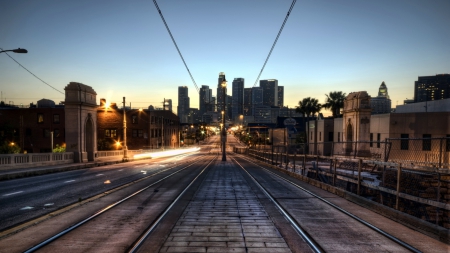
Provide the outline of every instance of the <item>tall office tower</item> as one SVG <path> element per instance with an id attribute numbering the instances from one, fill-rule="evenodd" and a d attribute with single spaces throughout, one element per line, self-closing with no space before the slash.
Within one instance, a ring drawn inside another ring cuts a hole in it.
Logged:
<path id="1" fill-rule="evenodd" d="M 222 84 L 223 81 L 226 80 L 224 71 L 219 73 L 219 74 L 217 90 L 217 101 L 216 99 L 217 107 L 217 111 L 220 112 L 224 110 L 224 100 Z M 226 93 L 226 88 L 225 91 Z"/>
<path id="2" fill-rule="evenodd" d="M 262 88 L 258 87 L 252 87 L 252 98 L 251 102 L 252 112 L 253 117 L 255 112 L 255 107 L 262 105 L 264 105 L 264 91 Z"/>
<path id="3" fill-rule="evenodd" d="M 215 105 L 216 107 L 217 101 L 216 97 L 212 96 L 211 103 L 211 110 L 209 111 L 214 112 L 216 112 L 217 111 Z"/>
<path id="4" fill-rule="evenodd" d="M 190 103 L 190 102 L 188 94 L 188 87 L 186 86 L 179 86 L 178 91 L 178 100 L 177 113 L 181 123 L 187 123 L 188 119 L 187 118 L 188 113 L 189 115 Z"/>
<path id="5" fill-rule="evenodd" d="M 226 102 L 226 111 L 227 115 L 226 119 L 228 120 L 229 119 L 233 119 L 231 118 L 232 116 L 232 97 L 231 95 L 227 95 Z"/>
<path id="6" fill-rule="evenodd" d="M 244 78 L 234 78 L 232 85 L 232 108 L 231 119 L 234 120 L 241 115 L 243 115 L 244 97 Z"/>
<path id="7" fill-rule="evenodd" d="M 281 108 L 282 107 L 284 106 L 284 86 L 278 86 L 278 102 L 277 106 Z"/>
<path id="8" fill-rule="evenodd" d="M 212 111 L 213 111 L 214 105 L 212 99 L 212 90 L 206 85 L 202 85 L 199 92 L 199 114 L 202 115 L 207 112 Z"/>
<path id="9" fill-rule="evenodd" d="M 419 76 L 417 81 L 415 81 L 414 94 L 414 102 L 420 102 L 450 98 L 450 74 L 438 74 L 435 76 Z"/>
<path id="10" fill-rule="evenodd" d="M 372 109 L 371 115 L 372 114 L 379 114 L 390 113 L 391 111 L 391 100 L 389 99 L 388 90 L 386 85 L 384 81 L 383 81 L 379 88 L 378 95 L 377 97 L 372 97 L 370 101 L 370 105 Z"/>
<path id="11" fill-rule="evenodd" d="M 251 116 L 252 114 L 252 108 L 251 103 L 252 105 L 252 88 L 244 88 L 244 99 L 243 112 L 244 116 Z"/>
<path id="12" fill-rule="evenodd" d="M 167 110 L 172 112 L 172 99 L 164 99 L 163 110 Z"/>
<path id="13" fill-rule="evenodd" d="M 268 79 L 266 80 L 260 80 L 260 86 L 263 90 L 263 105 L 272 106 L 278 106 L 278 80 L 274 79 Z"/>

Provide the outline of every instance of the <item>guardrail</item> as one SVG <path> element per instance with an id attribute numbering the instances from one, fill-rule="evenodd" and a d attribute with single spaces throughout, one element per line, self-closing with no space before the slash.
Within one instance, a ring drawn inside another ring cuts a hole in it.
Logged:
<path id="1" fill-rule="evenodd" d="M 245 153 L 260 160 L 287 170 L 358 195 L 370 200 L 408 214 L 450 230 L 450 170 L 446 169 L 390 162 L 339 157 L 312 155 L 291 155 L 284 152 L 280 153 L 267 150 L 248 149 Z"/>
<path id="2" fill-rule="evenodd" d="M 8 167 L 16 167 L 21 166 L 26 167 L 34 165 L 56 164 L 67 163 L 73 163 L 74 157 L 73 152 L 65 152 L 63 153 L 41 153 L 19 154 L 4 154 L 0 155 L 0 165 L 5 168 Z"/>

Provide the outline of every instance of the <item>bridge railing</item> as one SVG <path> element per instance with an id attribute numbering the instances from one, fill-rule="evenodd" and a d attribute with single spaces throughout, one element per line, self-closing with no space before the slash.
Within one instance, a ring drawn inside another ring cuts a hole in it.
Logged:
<path id="1" fill-rule="evenodd" d="M 270 149 L 262 149 L 252 148 L 247 151 L 248 155 L 277 167 L 304 177 L 310 178 L 345 191 L 353 193 L 370 200 L 445 228 L 450 230 L 450 169 L 415 165 L 367 159 L 358 159 L 346 157 L 337 157 L 329 156 L 288 154 L 284 152 L 274 152 Z"/>
<path id="2" fill-rule="evenodd" d="M 62 153 L 40 153 L 18 154 L 0 154 L 0 162 L 1 168 L 27 167 L 43 165 L 73 163 L 74 159 L 73 152 L 66 152 Z"/>

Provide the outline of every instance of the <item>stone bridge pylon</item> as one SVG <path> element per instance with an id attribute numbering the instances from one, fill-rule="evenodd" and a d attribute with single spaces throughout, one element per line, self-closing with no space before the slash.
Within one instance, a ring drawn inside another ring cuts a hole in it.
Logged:
<path id="1" fill-rule="evenodd" d="M 68 152 L 74 152 L 74 162 L 82 162 L 95 161 L 97 154 L 97 111 L 96 96 L 97 94 L 92 87 L 76 82 L 70 82 L 65 88 L 65 128 L 66 150 Z"/>

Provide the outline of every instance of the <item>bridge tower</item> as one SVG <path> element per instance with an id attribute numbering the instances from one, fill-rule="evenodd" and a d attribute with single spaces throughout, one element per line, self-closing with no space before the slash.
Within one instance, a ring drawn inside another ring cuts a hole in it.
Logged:
<path id="1" fill-rule="evenodd" d="M 97 94 L 92 87 L 76 82 L 70 82 L 65 88 L 65 125 L 66 147 L 66 152 L 74 152 L 74 162 L 82 162 L 95 161 L 97 152 L 97 111 L 96 96 Z"/>

